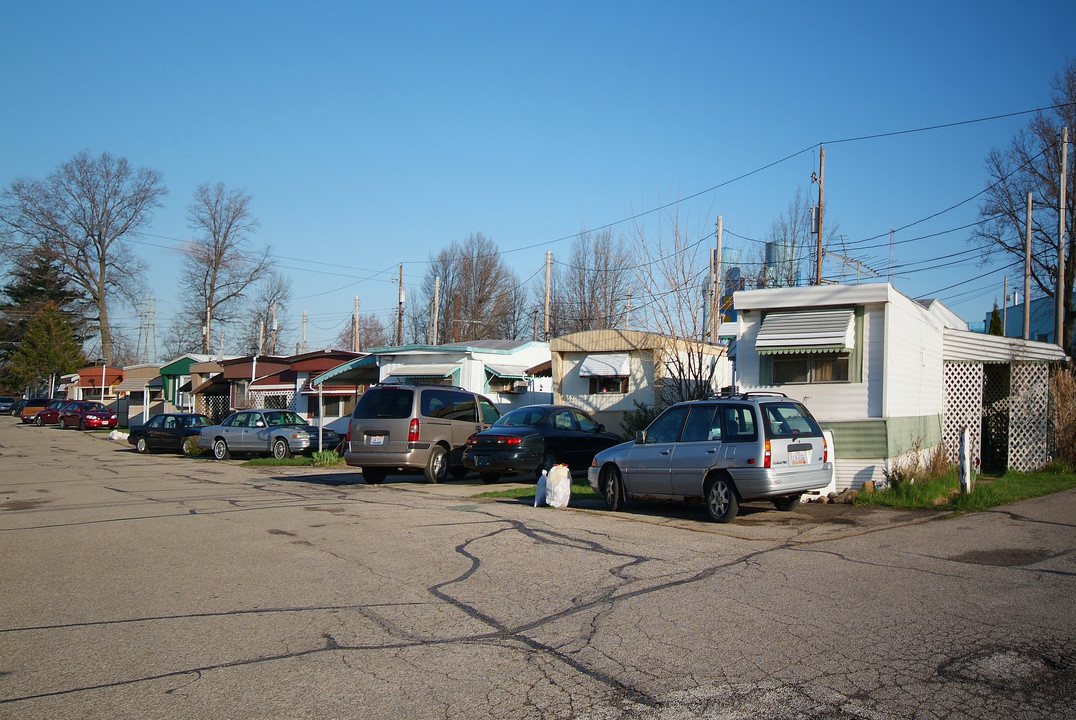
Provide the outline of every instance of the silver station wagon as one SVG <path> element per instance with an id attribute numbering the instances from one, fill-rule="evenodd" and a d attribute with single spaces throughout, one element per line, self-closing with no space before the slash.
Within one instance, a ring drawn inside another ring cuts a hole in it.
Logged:
<path id="1" fill-rule="evenodd" d="M 753 392 L 718 396 L 711 399 L 679 403 L 668 408 L 633 440 L 597 453 L 588 471 L 588 483 L 604 496 L 608 509 L 617 510 L 629 499 L 651 499 L 670 500 L 704 499 L 712 520 L 729 523 L 736 515 L 741 501 L 770 499 L 778 510 L 793 510 L 803 493 L 827 486 L 833 470 L 829 450 L 821 429 L 804 405 L 780 393 Z"/>
<path id="2" fill-rule="evenodd" d="M 226 418 L 221 424 L 201 428 L 197 444 L 199 448 L 212 450 L 213 456 L 219 460 L 228 459 L 232 453 L 248 453 L 269 454 L 278 459 L 318 449 L 319 430 L 293 411 L 269 409 L 239 410 Z M 323 427 L 319 433 L 323 449 L 332 449 L 341 442 L 336 432 Z"/>

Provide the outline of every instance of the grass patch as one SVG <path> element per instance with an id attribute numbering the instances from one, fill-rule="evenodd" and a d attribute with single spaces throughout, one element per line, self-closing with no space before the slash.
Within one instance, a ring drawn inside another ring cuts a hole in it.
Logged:
<path id="1" fill-rule="evenodd" d="M 484 492 L 475 497 L 504 498 L 534 499 L 535 494 L 534 484 L 526 487 Z M 594 491 L 587 482 L 580 483 L 573 480 L 571 491 L 571 499 L 601 499 L 602 495 Z"/>
<path id="2" fill-rule="evenodd" d="M 314 458 L 304 455 L 298 455 L 288 458 L 278 459 L 271 457 L 254 457 L 241 464 L 244 466 L 253 466 L 257 467 L 268 466 L 314 466 Z"/>
<path id="3" fill-rule="evenodd" d="M 1009 471 L 997 477 L 980 476 L 976 479 L 973 492 L 963 495 L 959 492 L 959 481 L 955 474 L 948 474 L 941 477 L 913 483 L 903 482 L 892 487 L 870 493 L 859 493 L 856 503 L 905 508 L 921 508 L 968 512 L 977 512 L 1012 502 L 1048 494 L 1076 487 L 1076 475 L 1069 468 L 1062 471 L 1051 471 L 1047 470 L 1025 473 Z"/>

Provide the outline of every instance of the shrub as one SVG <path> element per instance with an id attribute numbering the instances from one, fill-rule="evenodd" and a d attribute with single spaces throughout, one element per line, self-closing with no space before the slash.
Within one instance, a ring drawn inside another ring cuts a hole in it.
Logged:
<path id="1" fill-rule="evenodd" d="M 636 431 L 645 429 L 657 416 L 661 411 L 655 406 L 651 406 L 637 401 L 633 399 L 634 410 L 630 410 L 625 412 L 621 425 L 627 439 L 634 439 Z"/>
<path id="2" fill-rule="evenodd" d="M 343 464 L 344 458 L 334 450 L 323 450 L 321 451 L 315 451 L 312 456 L 312 466 L 333 466 Z"/>
<path id="3" fill-rule="evenodd" d="M 1055 459 L 1070 467 L 1076 466 L 1076 377 L 1072 370 L 1061 370 L 1053 374 L 1050 383 L 1050 402 L 1053 412 Z"/>

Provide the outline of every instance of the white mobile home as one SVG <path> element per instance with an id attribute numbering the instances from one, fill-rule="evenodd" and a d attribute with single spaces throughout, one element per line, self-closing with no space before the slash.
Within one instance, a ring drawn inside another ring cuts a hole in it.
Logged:
<path id="1" fill-rule="evenodd" d="M 1012 378 L 1012 390 L 1042 399 L 1019 403 L 1008 402 L 1010 385 L 1005 385 L 1005 434 L 1003 463 L 1019 469 L 1046 457 L 1045 426 L 1032 437 L 1008 440 L 1009 414 L 1033 411 L 1046 418 L 1047 364 L 1065 359 L 1062 351 L 1054 345 L 968 333 L 967 324 L 938 301 L 916 302 L 886 283 L 842 286 L 816 286 L 735 292 L 734 303 L 739 314 L 734 355 L 739 390 L 778 390 L 803 401 L 835 440 L 837 488 L 859 487 L 867 480 L 885 483 L 887 471 L 910 454 L 944 445 L 950 457 L 955 451 L 956 434 L 962 424 L 971 428 L 976 458 L 985 450 L 996 451 L 1003 441 L 988 416 L 997 409 L 996 400 L 984 395 L 983 378 L 990 375 Z M 984 429 L 992 447 L 982 448 Z M 1026 446 L 1034 450 L 1012 452 Z M 1023 461 L 1021 452 L 1034 460 Z"/>

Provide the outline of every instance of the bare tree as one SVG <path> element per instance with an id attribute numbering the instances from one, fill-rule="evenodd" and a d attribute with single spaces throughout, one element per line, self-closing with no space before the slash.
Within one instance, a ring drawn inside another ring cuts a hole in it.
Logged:
<path id="1" fill-rule="evenodd" d="M 291 298 L 291 280 L 289 276 L 281 274 L 271 269 L 267 269 L 261 278 L 250 288 L 251 292 L 246 297 L 245 308 L 239 336 L 239 345 L 242 351 L 257 354 L 277 355 L 278 350 L 283 354 L 289 346 L 289 340 L 294 334 L 295 326 L 289 316 L 289 305 Z"/>
<path id="2" fill-rule="evenodd" d="M 815 284 L 817 243 L 813 228 L 813 203 L 802 187 L 797 189 L 787 207 L 771 225 L 764 243 L 758 244 L 748 261 L 749 273 L 758 287 L 793 287 L 798 285 Z M 830 220 L 826 229 L 826 248 L 837 237 L 838 226 Z"/>
<path id="3" fill-rule="evenodd" d="M 148 223 L 166 192 L 160 172 L 144 168 L 133 169 L 125 158 L 117 158 L 106 152 L 93 158 L 84 150 L 43 180 L 17 179 L 4 193 L 0 213 L 0 222 L 11 232 L 5 233 L 4 252 L 11 263 L 24 265 L 35 255 L 57 262 L 68 281 L 91 299 L 97 311 L 96 322 L 102 342 L 101 352 L 109 364 L 113 362 L 113 330 L 110 319 L 113 298 L 117 295 L 130 301 L 140 292 L 145 263 L 131 252 L 125 241 L 129 234 Z"/>
<path id="4" fill-rule="evenodd" d="M 674 205 L 659 219 L 656 234 L 651 236 L 644 225 L 638 221 L 632 228 L 630 242 L 636 252 L 633 269 L 634 283 L 642 296 L 640 306 L 632 315 L 643 328 L 665 339 L 665 344 L 656 350 L 655 366 L 662 370 L 655 380 L 659 404 L 708 397 L 713 391 L 718 369 L 713 357 L 720 352 L 717 347 L 702 340 L 707 332 L 706 287 L 710 250 L 713 246 L 714 234 L 690 229 L 680 220 L 678 207 Z"/>
<path id="5" fill-rule="evenodd" d="M 630 255 L 624 237 L 615 238 L 609 229 L 593 233 L 585 229 L 574 238 L 566 262 L 557 262 L 551 283 L 550 333 L 554 336 L 589 330 L 616 328 L 624 319 L 632 278 L 628 261 Z M 535 289 L 535 300 L 544 302 L 544 280 Z"/>
<path id="6" fill-rule="evenodd" d="M 1038 296 L 1055 297 L 1058 256 L 1060 165 L 1060 135 L 1062 127 L 1068 127 L 1070 144 L 1076 131 L 1076 60 L 1072 60 L 1054 79 L 1052 85 L 1053 109 L 1039 113 L 1013 137 L 1005 150 L 992 149 L 987 157 L 988 188 L 980 207 L 980 222 L 972 239 L 990 254 L 996 252 L 1022 261 L 1024 257 L 1027 193 L 1032 192 L 1035 203 L 1032 220 L 1032 251 L 1031 274 Z M 1066 180 L 1066 233 L 1063 304 L 1063 347 L 1068 355 L 1073 353 L 1072 339 L 1076 321 L 1073 302 L 1076 248 L 1076 203 L 1074 183 L 1076 163 L 1069 153 Z"/>
<path id="7" fill-rule="evenodd" d="M 513 310 L 513 289 L 519 285 L 519 280 L 503 260 L 495 243 L 479 233 L 469 235 L 462 243 L 455 241 L 433 258 L 425 277 L 421 307 L 429 308 L 436 277 L 441 277 L 438 319 L 438 338 L 441 343 L 503 336 Z"/>
<path id="8" fill-rule="evenodd" d="M 184 271 L 180 281 L 184 317 L 188 325 L 187 332 L 196 331 L 201 335 L 201 352 L 209 353 L 213 338 L 213 322 L 228 324 L 236 321 L 242 310 L 241 299 L 248 287 L 264 276 L 271 266 L 268 248 L 258 251 L 248 251 L 249 239 L 258 225 L 250 210 L 251 196 L 240 190 L 227 190 L 222 182 L 212 186 L 203 183 L 196 188 L 193 201 L 188 207 L 188 223 L 197 234 L 185 247 Z"/>
<path id="9" fill-rule="evenodd" d="M 394 340 L 390 338 L 389 333 L 384 324 L 376 315 L 359 313 L 359 342 L 357 346 L 359 351 L 364 351 L 368 348 L 385 347 L 392 345 Z M 349 322 L 341 333 L 337 337 L 336 342 L 339 348 L 350 349 L 355 347 L 352 342 L 353 323 Z"/>

